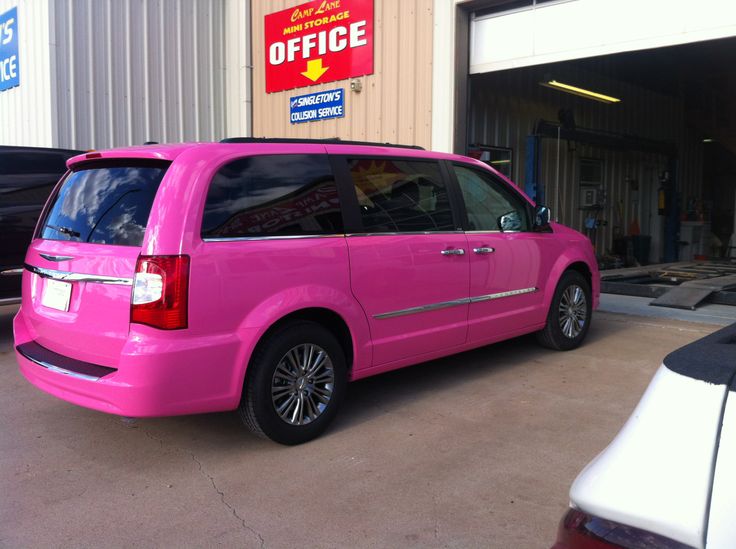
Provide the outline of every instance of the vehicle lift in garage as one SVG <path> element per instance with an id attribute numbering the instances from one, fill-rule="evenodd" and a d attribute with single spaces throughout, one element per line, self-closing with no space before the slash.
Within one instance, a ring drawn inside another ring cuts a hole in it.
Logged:
<path id="1" fill-rule="evenodd" d="M 664 264 L 601 272 L 601 290 L 606 293 L 656 298 L 649 305 L 694 310 L 702 302 L 736 305 L 736 259 L 728 259 L 716 262 L 678 262 L 680 219 L 676 188 L 677 166 L 677 150 L 674 144 L 648 140 L 633 136 L 580 128 L 576 128 L 571 116 L 564 116 L 561 110 L 559 123 L 539 120 L 533 134 L 527 137 L 526 146 L 525 181 L 525 192 L 539 203 L 544 201 L 545 189 L 540 177 L 540 145 L 542 139 L 549 138 L 588 144 L 616 150 L 632 150 L 656 153 L 667 157 L 668 174 L 662 178 L 665 220 Z"/>

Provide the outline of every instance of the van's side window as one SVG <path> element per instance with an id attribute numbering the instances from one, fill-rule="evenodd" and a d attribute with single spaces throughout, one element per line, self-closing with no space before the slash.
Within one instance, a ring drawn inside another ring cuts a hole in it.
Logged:
<path id="1" fill-rule="evenodd" d="M 409 161 L 401 159 L 357 158 L 349 161 L 350 172 L 358 199 L 364 232 L 369 233 L 450 231 L 455 229 L 447 191 L 443 181 L 438 163 L 431 161 Z"/>
<path id="2" fill-rule="evenodd" d="M 468 230 L 475 231 L 495 231 L 502 230 L 506 232 L 523 231 L 528 231 L 530 226 L 526 206 L 520 197 L 514 195 L 512 191 L 505 188 L 502 182 L 498 181 L 491 175 L 475 169 L 454 164 L 454 169 L 464 201 L 468 219 Z"/>
<path id="3" fill-rule="evenodd" d="M 343 224 L 335 181 L 326 155 L 269 155 L 247 157 L 230 162 L 221 168 L 214 177 L 209 189 L 206 201 L 201 234 L 203 238 L 225 238 L 271 236 L 297 236 L 344 233 Z"/>

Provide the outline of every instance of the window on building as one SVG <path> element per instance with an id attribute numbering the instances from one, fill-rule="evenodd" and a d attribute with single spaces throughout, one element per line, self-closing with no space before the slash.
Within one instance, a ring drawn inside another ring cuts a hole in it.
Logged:
<path id="1" fill-rule="evenodd" d="M 455 229 L 448 194 L 444 184 L 438 163 L 431 161 L 410 161 L 394 159 L 360 158 L 349 160 L 350 172 L 358 199 L 363 228 L 366 233 L 406 232 L 425 232 L 448 231 Z"/>
<path id="2" fill-rule="evenodd" d="M 207 195 L 201 233 L 203 238 L 224 238 L 274 236 L 298 236 L 342 233 L 344 229 L 335 181 L 326 155 L 267 155 L 238 159 L 223 166 L 214 177 Z"/>

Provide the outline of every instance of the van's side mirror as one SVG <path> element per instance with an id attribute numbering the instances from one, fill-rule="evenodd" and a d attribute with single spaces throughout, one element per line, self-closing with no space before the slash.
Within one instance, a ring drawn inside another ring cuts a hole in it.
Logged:
<path id="1" fill-rule="evenodd" d="M 535 211 L 535 215 L 534 226 L 536 227 L 543 228 L 549 225 L 551 214 L 550 210 L 546 207 L 541 205 L 536 207 Z"/>

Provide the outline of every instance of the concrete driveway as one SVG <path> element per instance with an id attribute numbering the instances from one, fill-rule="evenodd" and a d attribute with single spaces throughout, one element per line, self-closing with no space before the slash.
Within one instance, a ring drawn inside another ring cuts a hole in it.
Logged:
<path id="1" fill-rule="evenodd" d="M 79 547 L 208 547 L 550 547 L 566 505 L 569 486 L 580 469 L 609 442 L 631 412 L 666 352 L 715 330 L 715 326 L 604 313 L 597 314 L 586 345 L 566 354 L 544 350 L 527 337 L 354 383 L 334 427 L 320 439 L 299 447 L 284 447 L 252 437 L 231 413 L 137 421 L 128 425 L 119 418 L 69 405 L 35 389 L 18 373 L 12 351 L 11 319 L 14 308 L 0 308 L 0 547 L 74 546 Z"/>

